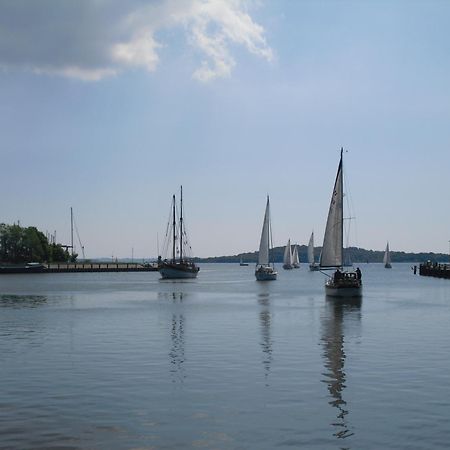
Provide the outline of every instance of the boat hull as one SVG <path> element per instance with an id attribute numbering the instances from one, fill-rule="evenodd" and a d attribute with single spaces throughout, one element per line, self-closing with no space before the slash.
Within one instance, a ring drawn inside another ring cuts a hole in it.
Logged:
<path id="1" fill-rule="evenodd" d="M 191 279 L 196 278 L 200 269 L 193 264 L 184 264 L 162 263 L 158 269 L 161 275 L 161 279 Z"/>
<path id="2" fill-rule="evenodd" d="M 46 267 L 42 264 L 26 264 L 23 265 L 0 266 L 0 274 L 13 274 L 34 273 L 42 273 L 46 271 Z"/>
<path id="3" fill-rule="evenodd" d="M 384 267 L 387 269 L 391 269 L 392 267 L 392 265 L 390 263 L 386 263 Z"/>
<path id="4" fill-rule="evenodd" d="M 310 264 L 309 266 L 309 270 L 312 271 L 319 271 L 320 269 L 319 265 L 314 264 Z"/>
<path id="5" fill-rule="evenodd" d="M 277 278 L 277 272 L 271 267 L 259 267 L 255 272 L 255 276 L 257 281 L 269 281 L 276 280 Z"/>
<path id="6" fill-rule="evenodd" d="M 284 270 L 291 270 L 295 267 L 289 264 L 284 264 L 283 267 Z"/>
<path id="7" fill-rule="evenodd" d="M 362 285 L 356 286 L 346 286 L 332 285 L 326 284 L 325 287 L 326 295 L 332 297 L 342 298 L 355 297 L 362 297 Z"/>
<path id="8" fill-rule="evenodd" d="M 358 297 L 362 295 L 362 290 L 361 273 L 358 268 L 356 271 L 344 272 L 337 270 L 329 280 L 325 283 L 325 287 L 326 295 L 332 297 Z"/>

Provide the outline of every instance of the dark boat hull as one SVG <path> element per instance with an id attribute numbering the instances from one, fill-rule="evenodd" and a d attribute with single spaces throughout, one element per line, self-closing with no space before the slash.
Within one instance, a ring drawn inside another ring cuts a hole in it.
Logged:
<path id="1" fill-rule="evenodd" d="M 40 264 L 35 264 L 31 265 L 28 264 L 24 265 L 18 265 L 4 266 L 0 266 L 0 274 L 14 274 L 35 273 L 40 273 L 44 272 L 46 268 L 44 265 Z"/>
<path id="2" fill-rule="evenodd" d="M 255 271 L 255 276 L 258 282 L 259 281 L 267 281 L 276 280 L 277 278 L 277 272 L 273 267 L 269 266 L 259 266 Z"/>
<path id="3" fill-rule="evenodd" d="M 169 262 L 164 262 L 160 264 L 158 269 L 163 279 L 191 279 L 196 278 L 200 269 L 195 264 L 186 262 L 177 262 L 173 263 Z"/>

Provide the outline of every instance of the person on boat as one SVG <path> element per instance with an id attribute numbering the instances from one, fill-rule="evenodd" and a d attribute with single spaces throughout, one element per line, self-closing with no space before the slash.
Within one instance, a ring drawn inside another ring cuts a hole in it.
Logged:
<path id="1" fill-rule="evenodd" d="M 337 269 L 334 275 L 334 282 L 335 282 L 339 281 L 342 277 L 342 274 L 340 270 L 338 269 Z"/>
<path id="2" fill-rule="evenodd" d="M 362 276 L 361 272 L 358 266 L 356 270 L 357 278 L 359 280 L 361 280 Z"/>

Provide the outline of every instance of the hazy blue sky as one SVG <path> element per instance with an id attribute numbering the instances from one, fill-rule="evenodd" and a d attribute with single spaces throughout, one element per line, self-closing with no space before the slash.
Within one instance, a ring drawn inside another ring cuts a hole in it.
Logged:
<path id="1" fill-rule="evenodd" d="M 0 156 L 1 222 L 34 225 L 43 230 L 57 230 L 58 241 L 69 241 L 69 209 L 72 205 L 87 256 L 131 256 L 132 246 L 136 257 L 156 255 L 156 236 L 164 233 L 172 194 L 183 184 L 188 228 L 194 253 L 199 256 L 227 254 L 257 250 L 264 212 L 266 194 L 270 194 L 274 243 L 279 246 L 288 240 L 306 243 L 313 228 L 320 246 L 341 145 L 347 149 L 345 167 L 357 230 L 349 243 L 367 248 L 383 249 L 389 238 L 392 250 L 448 252 L 450 235 L 449 185 L 450 159 L 450 1 L 153 0 L 78 0 L 59 2 L 48 0 L 0 0 Z"/>

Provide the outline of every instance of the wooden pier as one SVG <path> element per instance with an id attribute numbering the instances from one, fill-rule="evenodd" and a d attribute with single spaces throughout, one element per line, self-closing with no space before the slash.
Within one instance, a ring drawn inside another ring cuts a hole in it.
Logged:
<path id="1" fill-rule="evenodd" d="M 33 265 L 0 267 L 0 274 L 10 274 L 14 273 L 18 274 L 31 273 L 76 273 L 99 272 L 149 272 L 158 271 L 157 264 L 122 263 L 57 263 Z"/>
<path id="2" fill-rule="evenodd" d="M 450 279 L 450 264 L 435 263 L 429 261 L 425 263 L 419 265 L 419 274 L 423 276 L 429 276 L 439 278 L 445 278 Z"/>

